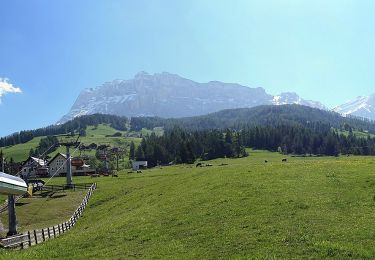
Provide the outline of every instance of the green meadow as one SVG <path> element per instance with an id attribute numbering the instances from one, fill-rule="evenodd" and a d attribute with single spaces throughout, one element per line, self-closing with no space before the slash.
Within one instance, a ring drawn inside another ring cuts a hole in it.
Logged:
<path id="1" fill-rule="evenodd" d="M 79 141 L 83 144 L 88 146 L 92 143 L 99 145 L 103 144 L 108 145 L 112 147 L 127 147 L 132 140 L 136 145 L 140 143 L 141 138 L 134 137 L 130 137 L 126 136 L 127 132 L 123 131 L 119 131 L 107 125 L 101 124 L 97 126 L 91 126 L 87 127 L 86 132 L 86 136 L 80 137 Z M 42 137 L 37 137 L 26 143 L 2 148 L 0 150 L 3 150 L 5 157 L 9 158 L 12 157 L 16 162 L 23 161 L 27 159 L 31 148 L 35 149 L 39 144 L 39 142 Z M 64 147 L 60 147 L 56 150 L 48 155 L 52 157 L 58 152 L 66 153 L 66 149 Z M 62 141 L 70 140 L 71 141 L 75 141 L 77 137 L 70 137 L 62 136 L 57 138 Z M 95 150 L 86 152 L 87 155 L 95 155 Z M 123 135 L 120 137 L 112 136 L 116 133 L 120 133 Z M 75 151 L 75 157 L 81 153 L 79 151 Z"/>
<path id="2" fill-rule="evenodd" d="M 44 193 L 37 192 L 32 198 L 23 198 L 17 201 L 16 205 L 18 226 L 18 232 L 26 232 L 35 229 L 50 227 L 54 225 L 62 223 L 68 220 L 72 215 L 72 214 L 80 204 L 86 193 L 84 190 L 78 190 L 76 191 L 52 192 L 42 192 Z M 7 230 L 8 224 L 8 211 L 0 213 L 0 221 Z M 6 198 L 8 197 L 2 196 L 1 200 L 2 204 Z M 1 236 L 6 236 L 6 232 L 2 232 Z"/>
<path id="3" fill-rule="evenodd" d="M 238 159 L 220 159 L 209 161 L 210 167 L 196 167 L 192 165 L 177 165 L 146 170 L 141 173 L 119 173 L 119 178 L 105 177 L 96 178 L 82 177 L 74 178 L 75 183 L 96 181 L 99 185 L 83 215 L 72 230 L 58 238 L 26 250 L 0 250 L 0 259 L 51 259 L 57 257 L 67 259 L 122 259 L 137 258 L 212 259 L 216 258 L 309 259 L 333 258 L 340 259 L 375 259 L 375 233 L 373 217 L 375 213 L 375 159 L 371 157 L 285 157 L 279 154 L 261 151 L 250 151 L 250 157 Z M 63 183 L 65 178 L 55 178 L 52 183 Z M 36 215 L 34 227 L 38 226 Z M 287 162 L 281 162 L 282 158 L 287 158 Z M 56 225 L 60 221 L 56 215 Z M 45 227 L 43 221 L 39 227 Z M 56 213 L 59 207 L 56 203 Z"/>

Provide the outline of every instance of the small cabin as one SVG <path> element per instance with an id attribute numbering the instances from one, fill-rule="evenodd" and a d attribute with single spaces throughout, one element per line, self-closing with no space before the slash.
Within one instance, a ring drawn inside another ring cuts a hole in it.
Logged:
<path id="1" fill-rule="evenodd" d="M 132 161 L 132 169 L 135 171 L 142 169 L 146 169 L 148 164 L 147 165 L 147 161 Z"/>

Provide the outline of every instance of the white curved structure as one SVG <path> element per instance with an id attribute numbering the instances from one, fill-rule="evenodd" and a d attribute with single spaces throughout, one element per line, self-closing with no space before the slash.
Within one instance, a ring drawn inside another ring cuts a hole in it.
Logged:
<path id="1" fill-rule="evenodd" d="M 21 179 L 21 178 L 0 172 L 0 194 L 13 195 L 21 195 L 27 192 L 27 186 L 24 180 Z"/>

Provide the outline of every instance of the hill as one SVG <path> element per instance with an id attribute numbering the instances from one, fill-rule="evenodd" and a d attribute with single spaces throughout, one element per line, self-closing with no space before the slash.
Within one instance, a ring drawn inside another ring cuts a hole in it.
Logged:
<path id="1" fill-rule="evenodd" d="M 33 130 L 26 130 L 22 131 L 0 138 L 0 147 L 10 146 L 18 144 L 25 143 L 31 140 L 36 137 L 56 135 L 67 134 L 71 134 L 78 133 L 82 130 L 85 130 L 87 126 L 95 126 L 99 124 L 107 124 L 116 130 L 123 131 L 127 130 L 128 120 L 127 118 L 110 115 L 95 114 L 93 115 L 83 116 L 72 120 L 63 124 L 55 125 L 51 125 L 46 127 Z"/>
<path id="2" fill-rule="evenodd" d="M 345 127 L 349 127 L 358 130 L 362 132 L 367 131 L 370 133 L 375 133 L 375 125 L 373 121 L 360 119 L 353 117 L 343 117 L 337 113 L 299 105 L 282 105 L 278 106 L 259 106 L 252 108 L 247 108 L 229 109 L 202 116 L 182 118 L 180 119 L 166 119 L 154 117 L 139 117 L 131 119 L 131 130 L 138 130 L 144 128 L 164 127 L 169 128 L 177 125 L 192 129 L 219 129 L 232 128 L 240 130 L 244 127 L 263 126 L 296 125 L 306 127 L 311 127 L 316 123 L 320 123 L 338 129 Z"/>
<path id="3" fill-rule="evenodd" d="M 141 174 L 120 174 L 119 178 L 97 178 L 98 186 L 82 217 L 71 231 L 58 238 L 23 251 L 0 251 L 1 259 L 59 258 L 68 259 L 109 258 L 113 259 L 142 258 L 181 258 L 185 259 L 220 258 L 241 258 L 280 259 L 303 258 L 321 259 L 332 257 L 338 259 L 370 259 L 375 257 L 373 219 L 375 212 L 373 197 L 374 178 L 373 159 L 369 157 L 335 157 L 313 158 L 283 157 L 276 153 L 250 151 L 250 157 L 239 159 L 220 159 L 207 162 L 214 166 L 197 168 L 185 165 L 157 168 L 145 171 Z M 88 182 L 86 177 L 76 177 L 74 182 Z M 64 178 L 55 178 L 55 182 L 64 182 Z M 287 162 L 282 163 L 281 158 L 288 158 Z"/>
<path id="4" fill-rule="evenodd" d="M 96 126 L 86 126 L 86 135 L 80 137 L 80 141 L 83 145 L 88 146 L 93 143 L 98 145 L 103 144 L 108 144 L 114 147 L 128 147 L 131 141 L 137 144 L 139 143 L 141 139 L 137 137 L 133 137 L 127 136 L 128 132 L 124 131 L 120 131 L 113 128 L 108 125 L 100 124 Z M 47 136 L 39 136 L 41 137 L 36 137 L 29 141 L 23 144 L 19 144 L 2 148 L 0 148 L 3 152 L 7 158 L 13 158 L 17 162 L 26 160 L 28 158 L 30 149 L 36 149 L 41 139 Z M 48 154 L 51 157 L 58 152 L 66 153 L 65 148 L 61 147 L 54 151 Z M 95 150 L 83 152 L 87 155 L 95 155 Z M 62 136 L 57 138 L 63 140 L 70 137 Z M 80 151 L 76 151 L 75 155 L 79 155 Z M 120 136 L 116 135 L 116 133 L 120 133 Z"/>
<path id="5" fill-rule="evenodd" d="M 375 133 L 375 125 L 372 121 L 349 117 L 342 117 L 338 113 L 297 105 L 281 105 L 279 106 L 260 106 L 252 108 L 229 109 L 202 116 L 174 119 L 166 119 L 155 117 L 136 117 L 130 119 L 108 115 L 95 115 L 83 116 L 63 124 L 30 131 L 25 131 L 0 139 L 4 143 L 10 143 L 28 141 L 25 143 L 2 148 L 8 157 L 12 157 L 17 161 L 26 159 L 31 148 L 35 149 L 41 139 L 46 137 L 42 134 L 76 133 L 88 132 L 81 140 L 86 146 L 92 143 L 109 143 L 115 146 L 127 145 L 126 136 L 139 136 L 141 132 L 145 135 L 150 134 L 152 129 L 161 134 L 163 129 L 168 131 L 176 127 L 185 128 L 189 131 L 215 129 L 222 131 L 228 128 L 237 131 L 257 127 L 262 127 L 264 132 L 273 131 L 262 139 L 280 140 L 272 145 L 268 142 L 256 148 L 275 150 L 280 146 L 286 145 L 289 150 L 295 153 L 303 153 L 312 150 L 306 148 L 312 144 L 302 140 L 306 147 L 302 149 L 295 149 L 300 140 L 295 140 L 296 131 L 302 133 L 299 139 L 303 140 L 307 138 L 313 141 L 317 134 L 324 132 L 324 136 L 318 137 L 325 140 L 331 128 L 336 129 L 338 134 L 353 131 L 357 137 L 366 137 Z M 336 151 L 344 153 L 372 154 L 372 147 L 370 152 L 351 148 L 355 147 L 363 147 L 372 143 L 363 143 L 359 140 L 347 140 L 334 135 L 337 145 L 346 148 Z M 249 138 L 242 135 L 242 142 L 248 145 L 252 144 Z M 280 139 L 280 134 L 290 136 L 284 140 Z M 286 127 L 290 130 L 282 132 L 281 126 Z M 203 143 L 196 138 L 195 143 Z M 254 131 L 250 129 L 249 135 Z M 119 136 L 113 136 L 116 132 Z M 323 142 L 317 140 L 318 144 Z M 191 144 L 193 148 L 197 145 Z M 322 149 L 311 149 L 317 151 Z M 139 142 L 140 138 L 134 141 Z M 327 146 L 323 144 L 318 146 Z"/>

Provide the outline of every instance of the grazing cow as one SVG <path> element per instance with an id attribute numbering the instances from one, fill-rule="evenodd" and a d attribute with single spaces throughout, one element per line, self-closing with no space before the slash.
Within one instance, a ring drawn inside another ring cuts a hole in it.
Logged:
<path id="1" fill-rule="evenodd" d="M 137 173 L 142 173 L 142 171 L 138 170 L 137 169 Z"/>
<path id="2" fill-rule="evenodd" d="M 287 160 L 288 159 L 284 158 L 283 157 L 282 162 L 287 162 Z"/>
<path id="3" fill-rule="evenodd" d="M 265 163 L 268 163 L 267 159 L 266 161 L 265 159 Z"/>
<path id="4" fill-rule="evenodd" d="M 202 167 L 202 163 L 198 163 L 197 162 L 196 167 Z"/>

